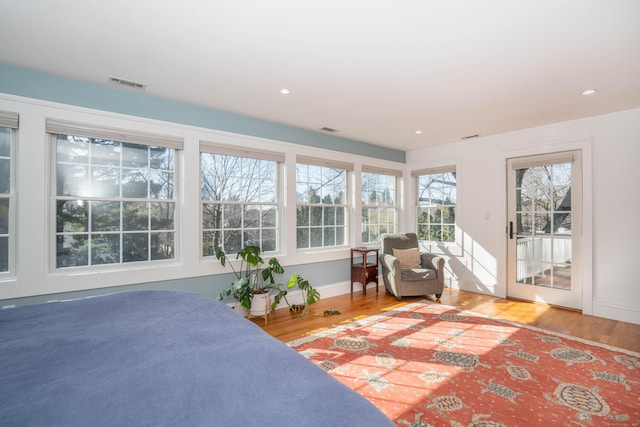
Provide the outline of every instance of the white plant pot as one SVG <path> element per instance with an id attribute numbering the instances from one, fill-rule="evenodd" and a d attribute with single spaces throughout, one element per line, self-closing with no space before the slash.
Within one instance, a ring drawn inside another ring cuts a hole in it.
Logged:
<path id="1" fill-rule="evenodd" d="M 271 303 L 270 298 L 270 293 L 265 293 L 263 294 L 254 294 L 249 312 L 250 315 L 255 316 L 263 316 L 271 312 L 270 307 Z"/>

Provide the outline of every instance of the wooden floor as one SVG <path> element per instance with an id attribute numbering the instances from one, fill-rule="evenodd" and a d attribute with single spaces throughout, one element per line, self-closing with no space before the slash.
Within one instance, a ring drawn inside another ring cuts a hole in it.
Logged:
<path id="1" fill-rule="evenodd" d="M 526 324 L 618 347 L 640 352 L 640 325 L 622 322 L 591 316 L 583 315 L 579 312 L 553 307 L 538 303 L 532 303 L 499 298 L 446 288 L 441 300 L 443 304 Z M 254 319 L 265 331 L 283 342 L 288 342 L 324 329 L 330 328 L 386 311 L 392 310 L 403 305 L 425 299 L 424 297 L 404 297 L 400 302 L 384 291 L 384 287 L 380 287 L 376 295 L 375 288 L 369 287 L 365 296 L 361 291 L 349 294 L 323 299 L 308 308 L 306 316 L 302 318 L 295 317 L 286 309 L 280 309 L 274 312 L 266 325 L 263 318 Z M 325 310 L 336 310 L 342 313 L 338 315 L 325 316 Z"/>

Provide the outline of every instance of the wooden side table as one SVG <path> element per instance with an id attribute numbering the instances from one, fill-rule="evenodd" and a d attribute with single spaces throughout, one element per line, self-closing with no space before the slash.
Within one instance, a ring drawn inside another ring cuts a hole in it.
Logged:
<path id="1" fill-rule="evenodd" d="M 353 293 L 353 286 L 354 282 L 358 282 L 362 284 L 363 288 L 363 294 L 366 295 L 367 284 L 373 282 L 376 284 L 376 292 L 378 292 L 378 275 L 379 249 L 375 248 L 370 248 L 360 247 L 358 248 L 351 248 L 351 293 Z M 368 259 L 370 253 L 374 253 L 374 260 L 373 262 Z"/>

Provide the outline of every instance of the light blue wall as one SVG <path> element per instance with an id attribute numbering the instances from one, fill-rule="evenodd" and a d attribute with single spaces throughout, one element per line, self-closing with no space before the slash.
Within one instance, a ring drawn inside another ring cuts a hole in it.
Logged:
<path id="1" fill-rule="evenodd" d="M 174 101 L 122 89 L 105 84 L 101 85 L 72 79 L 6 64 L 0 62 L 0 91 L 9 94 L 141 117 L 265 138 L 292 143 L 400 162 L 405 163 L 405 152 L 378 146 L 362 142 L 251 118 L 212 109 Z"/>

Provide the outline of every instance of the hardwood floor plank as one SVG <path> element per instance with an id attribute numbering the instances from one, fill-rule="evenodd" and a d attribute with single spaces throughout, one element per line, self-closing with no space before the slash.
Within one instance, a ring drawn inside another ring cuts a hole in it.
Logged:
<path id="1" fill-rule="evenodd" d="M 443 304 L 541 328 L 614 346 L 640 352 L 640 325 L 585 315 L 577 311 L 564 309 L 543 304 L 499 298 L 475 293 L 446 288 L 441 299 Z M 288 309 L 280 309 L 273 313 L 266 326 L 263 319 L 254 319 L 264 330 L 279 340 L 286 342 L 323 330 L 397 308 L 407 304 L 425 299 L 425 297 L 404 297 L 401 302 L 385 292 L 382 285 L 377 294 L 374 288 L 368 288 L 365 296 L 361 291 L 324 299 L 309 307 L 305 317 L 299 318 L 289 313 Z M 323 315 L 325 310 L 338 310 L 342 314 L 330 316 Z M 427 298 L 434 301 L 433 296 Z"/>

